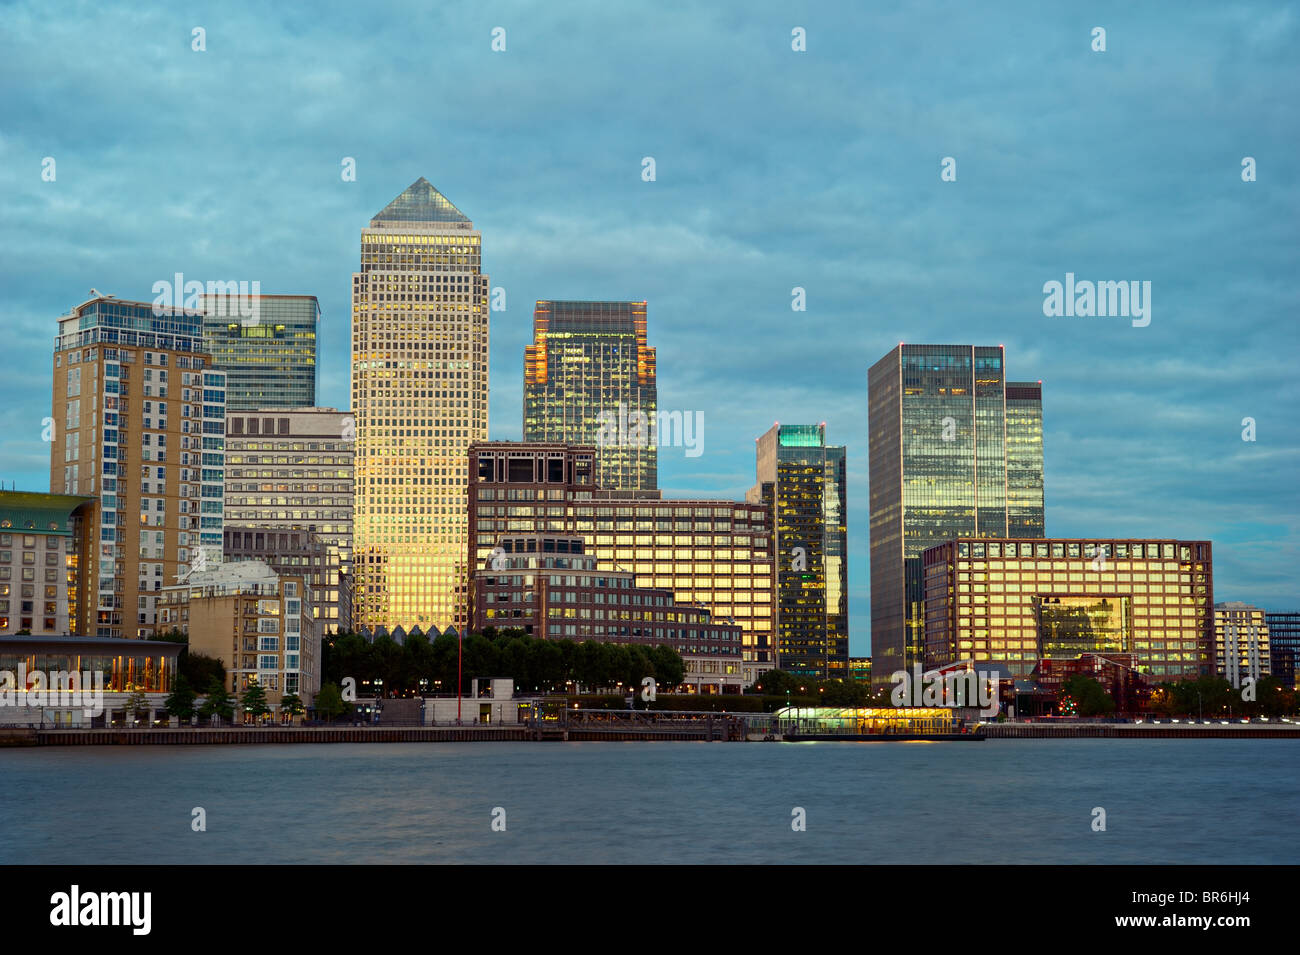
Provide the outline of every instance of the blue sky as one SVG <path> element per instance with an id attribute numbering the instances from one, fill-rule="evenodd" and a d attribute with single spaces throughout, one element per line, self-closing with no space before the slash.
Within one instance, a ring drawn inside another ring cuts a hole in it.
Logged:
<path id="1" fill-rule="evenodd" d="M 704 411 L 705 454 L 661 450 L 660 481 L 668 496 L 741 496 L 754 480 L 754 439 L 774 423 L 827 422 L 830 441 L 848 445 L 852 653 L 869 652 L 866 369 L 898 341 L 1005 344 L 1009 377 L 1044 380 L 1048 535 L 1207 538 L 1215 543 L 1216 597 L 1297 609 L 1298 340 L 1300 11 L 1294 3 L 1043 4 L 895 3 L 592 3 L 316 4 L 283 10 L 262 3 L 172 5 L 1 3 L 0 67 L 6 103 L 0 125 L 5 372 L 0 378 L 0 481 L 45 490 L 54 320 L 90 290 L 149 300 L 153 283 L 180 270 L 187 278 L 260 280 L 264 292 L 317 294 L 322 304 L 320 404 L 348 406 L 349 285 L 367 220 L 420 175 L 428 178 L 482 230 L 485 268 L 508 300 L 491 325 L 491 437 L 519 438 L 522 358 L 536 299 L 646 299 L 662 409 Z M 1043 316 L 1044 282 L 1078 278 L 1152 282 L 1152 322 Z M 807 312 L 791 312 L 793 287 L 807 289 Z M 957 181 L 940 181 L 942 157 L 956 159 Z M 341 180 L 343 157 L 356 159 L 357 181 Z M 793 28 L 806 30 L 806 53 L 790 49 Z M 1241 162 L 1254 157 L 1258 180 L 1242 182 Z M 655 157 L 656 182 L 641 180 L 644 156 Z M 193 28 L 206 30 L 206 52 L 191 50 Z M 41 180 L 43 158 L 56 159 L 56 181 Z M 1106 28 L 1106 52 L 1092 50 L 1095 26 Z M 1256 441 L 1241 440 L 1245 416 L 1256 419 Z M 506 51 L 492 51 L 493 28 L 505 28 Z"/>

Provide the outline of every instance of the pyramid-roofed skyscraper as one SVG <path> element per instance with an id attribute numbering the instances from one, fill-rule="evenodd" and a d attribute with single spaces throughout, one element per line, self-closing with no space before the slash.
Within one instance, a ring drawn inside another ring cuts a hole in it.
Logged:
<path id="1" fill-rule="evenodd" d="M 351 394 L 356 436 L 354 534 L 356 587 L 354 617 L 358 626 L 465 628 L 467 613 L 467 449 L 488 435 L 488 277 L 481 271 L 481 238 L 469 218 L 422 176 L 379 212 L 362 232 L 361 270 L 353 275 L 353 306 Z"/>

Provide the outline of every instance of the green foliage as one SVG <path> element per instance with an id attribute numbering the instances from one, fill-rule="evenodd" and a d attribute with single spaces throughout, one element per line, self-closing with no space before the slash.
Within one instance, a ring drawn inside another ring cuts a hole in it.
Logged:
<path id="1" fill-rule="evenodd" d="M 270 710 L 265 692 L 262 686 L 256 682 L 250 682 L 242 695 L 240 702 L 245 713 L 258 720 L 269 714 Z"/>
<path id="2" fill-rule="evenodd" d="M 655 710 L 669 710 L 707 712 L 758 713 L 764 712 L 764 699 L 755 696 L 736 694 L 657 694 L 656 699 L 646 704 L 638 698 L 635 702 L 637 708 L 648 707 Z"/>
<path id="3" fill-rule="evenodd" d="M 184 677 L 192 687 L 206 686 L 214 679 L 224 685 L 227 676 L 226 671 L 220 659 L 194 652 L 189 649 L 188 636 L 175 629 L 167 632 L 155 635 L 154 639 L 183 645 L 177 661 L 178 675 Z"/>
<path id="4" fill-rule="evenodd" d="M 147 696 L 143 690 L 137 689 L 131 693 L 126 702 L 124 709 L 126 715 L 133 715 L 138 718 L 147 718 L 149 707 L 149 701 Z"/>
<path id="5" fill-rule="evenodd" d="M 1297 711 L 1297 695 L 1294 690 L 1284 687 L 1278 679 L 1270 676 L 1262 678 L 1250 688 L 1245 685 L 1235 689 L 1226 678 L 1214 676 L 1203 676 L 1198 679 L 1159 684 L 1152 692 L 1146 708 L 1153 713 L 1171 717 L 1199 717 L 1220 719 L 1231 716 L 1272 717 L 1291 715 Z"/>
<path id="6" fill-rule="evenodd" d="M 305 706 L 301 698 L 298 694 L 294 693 L 283 695 L 280 704 L 281 712 L 289 714 L 293 716 L 301 716 L 305 711 Z"/>
<path id="7" fill-rule="evenodd" d="M 314 708 L 318 717 L 327 721 L 331 721 L 351 710 L 352 705 L 344 701 L 338 684 L 330 682 L 323 684 L 314 701 Z"/>
<path id="8" fill-rule="evenodd" d="M 216 716 L 227 721 L 232 721 L 234 712 L 234 700 L 225 688 L 224 683 L 214 680 L 209 683 L 205 692 L 205 698 L 198 711 L 199 715 L 206 718 Z"/>
<path id="9" fill-rule="evenodd" d="M 784 694 L 789 691 L 791 705 L 818 706 L 850 706 L 863 707 L 892 705 L 887 701 L 882 702 L 873 698 L 869 685 L 858 681 L 819 680 L 778 670 L 771 670 L 762 674 L 748 693 L 782 698 L 781 706 L 785 705 Z"/>
<path id="10" fill-rule="evenodd" d="M 1078 673 L 1064 682 L 1061 692 L 1062 704 L 1068 703 L 1072 705 L 1073 711 L 1070 715 L 1076 715 L 1082 717 L 1094 717 L 1105 716 L 1115 713 L 1116 703 L 1100 682 L 1091 677 Z"/>
<path id="11" fill-rule="evenodd" d="M 169 715 L 176 717 L 182 722 L 189 722 L 194 715 L 196 695 L 192 687 L 184 675 L 179 675 L 175 681 L 172 692 L 167 698 L 164 705 Z"/>

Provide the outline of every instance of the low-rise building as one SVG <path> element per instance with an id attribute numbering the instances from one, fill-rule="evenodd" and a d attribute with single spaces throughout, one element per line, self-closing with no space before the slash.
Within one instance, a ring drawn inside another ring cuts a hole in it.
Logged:
<path id="1" fill-rule="evenodd" d="M 707 608 L 677 603 L 672 590 L 639 586 L 633 573 L 602 567 L 580 536 L 524 535 L 503 537 L 494 551 L 476 571 L 472 582 L 475 612 L 472 629 L 480 631 L 486 627 L 517 628 L 538 639 L 564 639 L 670 647 L 680 653 L 687 668 L 683 682 L 701 692 L 739 692 L 743 685 L 742 651 L 744 635 L 740 626 L 715 620 Z"/>
<path id="2" fill-rule="evenodd" d="M 310 707 L 320 687 L 320 639 L 312 609 L 308 576 L 301 574 L 279 574 L 259 560 L 223 564 L 190 574 L 184 583 L 164 589 L 160 627 L 177 629 L 188 636 L 191 651 L 220 659 L 227 672 L 227 687 L 234 695 L 242 694 L 252 681 L 261 684 L 274 711 L 284 695 L 297 694 Z"/>
<path id="3" fill-rule="evenodd" d="M 83 556 L 88 545 L 86 533 L 93 525 L 93 497 L 0 490 L 0 637 L 21 633 L 33 635 L 66 635 L 79 632 L 88 621 L 77 619 L 78 596 L 86 587 Z"/>

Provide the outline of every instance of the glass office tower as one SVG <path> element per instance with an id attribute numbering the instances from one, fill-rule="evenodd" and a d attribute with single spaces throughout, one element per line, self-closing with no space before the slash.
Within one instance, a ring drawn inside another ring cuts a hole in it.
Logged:
<path id="1" fill-rule="evenodd" d="M 373 218 L 362 234 L 361 271 L 353 276 L 352 412 L 356 422 L 354 534 L 355 624 L 370 627 L 464 628 L 468 615 L 467 520 L 467 454 L 470 443 L 486 438 L 488 430 L 488 277 L 481 271 L 481 236 L 467 217 L 422 177 Z"/>
<path id="2" fill-rule="evenodd" d="M 318 377 L 316 346 L 320 310 L 317 297 L 308 295 L 254 295 L 252 315 L 240 315 L 238 294 L 209 294 L 202 299 L 204 344 L 213 356 L 214 367 L 227 373 L 227 410 L 310 407 L 315 405 Z"/>
<path id="3" fill-rule="evenodd" d="M 646 344 L 646 302 L 538 301 L 535 307 L 533 344 L 526 347 L 523 435 L 525 441 L 596 445 L 598 449 L 596 484 L 614 490 L 652 490 L 657 487 L 656 388 L 655 349 Z M 606 421 L 631 422 L 612 442 L 602 424 L 602 414 Z M 636 414 L 644 415 L 642 429 L 636 428 Z"/>
<path id="4" fill-rule="evenodd" d="M 921 557 L 925 549 L 959 537 L 1042 538 L 1041 392 L 1019 385 L 1009 410 L 1003 346 L 898 345 L 869 370 L 869 444 L 873 687 L 886 689 L 894 672 L 925 661 L 924 582 Z"/>
<path id="5" fill-rule="evenodd" d="M 756 484 L 746 499 L 763 503 L 771 510 L 778 566 L 776 627 L 779 669 L 817 679 L 848 679 L 847 535 L 846 512 L 846 458 L 844 446 L 826 446 L 824 425 L 776 425 L 757 440 Z"/>

